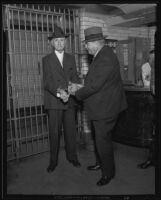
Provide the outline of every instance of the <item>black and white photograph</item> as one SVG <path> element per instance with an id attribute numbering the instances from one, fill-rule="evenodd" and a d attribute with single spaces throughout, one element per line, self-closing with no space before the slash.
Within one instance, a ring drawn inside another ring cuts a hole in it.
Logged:
<path id="1" fill-rule="evenodd" d="M 135 199 L 146 200 L 159 199 L 160 169 L 160 156 L 159 97 L 159 80 L 160 67 L 158 62 L 159 39 L 160 35 L 159 24 L 157 16 L 159 4 L 155 2 L 131 3 L 90 4 L 82 4 L 50 3 L 26 3 L 22 1 L 16 4 L 8 3 L 2 3 L 2 27 L 3 65 L 5 88 L 5 97 L 6 113 L 5 117 L 6 125 L 2 134 L 2 168 L 3 198 L 15 198 L 20 199 L 26 196 L 60 199 L 122 199 L 131 200 Z"/>

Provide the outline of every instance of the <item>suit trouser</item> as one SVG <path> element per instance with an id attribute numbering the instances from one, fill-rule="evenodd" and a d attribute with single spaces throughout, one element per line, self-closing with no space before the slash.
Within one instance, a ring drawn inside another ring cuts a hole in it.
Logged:
<path id="1" fill-rule="evenodd" d="M 111 137 L 111 132 L 116 122 L 116 118 L 112 120 L 102 120 L 92 121 L 92 122 L 94 129 L 95 139 L 96 149 L 99 157 L 100 165 L 101 163 L 102 174 L 109 177 L 113 176 L 115 173 L 115 165 L 114 158 L 113 143 Z"/>
<path id="2" fill-rule="evenodd" d="M 56 110 L 52 109 L 48 110 L 49 120 L 49 131 L 50 151 L 50 163 L 54 164 L 52 165 L 57 165 L 59 148 L 60 144 L 60 134 L 62 126 L 63 124 L 64 134 L 65 148 L 68 161 L 69 160 L 77 160 L 76 145 L 76 130 L 75 113 L 75 109 L 73 108 L 69 108 L 66 110 Z"/>

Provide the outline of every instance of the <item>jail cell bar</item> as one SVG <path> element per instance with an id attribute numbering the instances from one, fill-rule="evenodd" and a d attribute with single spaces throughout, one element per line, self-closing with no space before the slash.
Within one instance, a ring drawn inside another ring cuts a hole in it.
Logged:
<path id="1" fill-rule="evenodd" d="M 64 29 L 65 33 L 69 34 L 66 51 L 75 54 L 78 72 L 80 71 L 79 68 L 78 44 L 79 40 L 78 27 L 79 27 L 78 20 L 78 14 L 77 10 L 64 9 L 56 8 L 55 6 L 35 5 L 22 4 L 18 5 L 14 5 L 8 5 L 4 6 L 6 20 L 6 24 L 4 26 L 5 33 L 7 34 L 7 59 L 6 63 L 7 73 L 7 160 L 11 160 L 28 156 L 43 152 L 48 151 L 49 147 L 48 134 L 48 116 L 44 109 L 43 94 L 44 96 L 43 88 L 42 57 L 51 52 L 51 47 L 47 38 L 54 30 L 54 23 Z M 82 129 L 78 127 L 78 132 Z M 78 126 L 82 126 L 79 122 Z"/>

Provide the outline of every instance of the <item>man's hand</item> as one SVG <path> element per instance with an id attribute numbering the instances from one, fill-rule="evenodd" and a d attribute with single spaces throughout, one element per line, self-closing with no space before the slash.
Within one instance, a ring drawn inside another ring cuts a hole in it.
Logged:
<path id="1" fill-rule="evenodd" d="M 57 92 L 57 97 L 58 97 L 63 100 L 64 104 L 65 103 L 68 101 L 70 94 L 68 94 L 65 90 L 61 89 L 58 89 Z"/>
<path id="2" fill-rule="evenodd" d="M 68 88 L 68 92 L 72 95 L 75 95 L 75 92 L 84 86 L 81 84 L 80 84 L 69 82 Z"/>

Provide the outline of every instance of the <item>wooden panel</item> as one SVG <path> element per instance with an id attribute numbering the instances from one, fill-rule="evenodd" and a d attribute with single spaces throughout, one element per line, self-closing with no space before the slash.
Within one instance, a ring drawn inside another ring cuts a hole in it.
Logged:
<path id="1" fill-rule="evenodd" d="M 130 83 L 134 83 L 135 78 L 134 74 L 134 62 L 135 46 L 135 42 L 133 38 L 129 38 L 128 40 L 123 40 L 118 42 L 118 44 L 116 48 L 117 55 L 120 63 L 120 69 L 122 80 L 132 82 Z"/>
<path id="2" fill-rule="evenodd" d="M 135 83 L 135 63 L 134 65 L 135 61 L 135 40 L 134 38 L 130 38 L 129 36 L 129 41 L 130 41 L 128 45 L 128 59 L 129 63 L 127 64 L 129 64 L 128 71 L 128 79 L 131 80 L 132 83 Z"/>
<path id="3" fill-rule="evenodd" d="M 116 47 L 116 52 L 120 65 L 120 71 L 122 80 L 125 80 L 124 69 L 124 61 L 123 48 L 123 44 L 119 42 L 118 43 Z"/>

